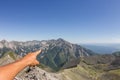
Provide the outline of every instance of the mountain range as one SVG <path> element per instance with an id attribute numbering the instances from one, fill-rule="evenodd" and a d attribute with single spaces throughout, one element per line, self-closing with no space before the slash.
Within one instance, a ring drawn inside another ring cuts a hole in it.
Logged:
<path id="1" fill-rule="evenodd" d="M 53 69 L 54 70 L 58 70 L 62 68 L 66 68 L 75 66 L 79 63 L 80 59 L 81 58 L 85 56 L 90 56 L 96 54 L 90 50 L 80 46 L 81 45 L 73 44 L 64 40 L 60 38 L 56 40 L 52 39 L 54 40 L 46 40 L 38 41 L 34 40 L 34 41 L 21 42 L 13 41 L 9 42 L 5 40 L 0 41 L 0 54 L 1 52 L 0 56 L 5 55 L 3 54 L 9 51 L 11 51 L 21 56 L 23 56 L 30 52 L 35 51 L 41 49 L 43 49 L 43 53 L 38 58 L 42 64 L 43 64 Z M 72 63 L 74 64 L 71 64 Z"/>
<path id="2" fill-rule="evenodd" d="M 73 44 L 60 38 L 56 40 L 52 39 L 53 40 L 46 40 L 38 41 L 36 40 L 23 42 L 15 41 L 11 41 L 9 42 L 5 40 L 0 41 L 0 65 L 4 65 L 14 61 L 26 55 L 27 53 L 41 49 L 43 50 L 41 54 L 42 55 L 37 56 L 37 58 L 41 63 L 41 65 L 37 66 L 34 68 L 26 68 L 18 74 L 15 80 L 119 80 L 120 76 L 120 53 L 119 51 L 115 52 L 111 54 L 98 54 L 89 49 L 85 48 L 82 46 L 77 44 Z"/>

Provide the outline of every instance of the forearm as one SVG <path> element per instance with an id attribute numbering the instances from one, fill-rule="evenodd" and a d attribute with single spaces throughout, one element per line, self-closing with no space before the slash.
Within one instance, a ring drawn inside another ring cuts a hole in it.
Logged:
<path id="1" fill-rule="evenodd" d="M 36 60 L 36 56 L 41 53 L 41 50 L 38 50 L 40 51 L 36 51 L 28 54 L 26 56 L 19 60 L 13 63 L 0 67 L 0 80 L 13 80 L 16 75 L 26 67 L 29 66 L 33 66 L 38 64 L 40 63 Z"/>
<path id="2" fill-rule="evenodd" d="M 24 59 L 21 59 L 13 63 L 0 67 L 0 80 L 13 80 L 16 75 L 22 70 L 29 65 L 28 63 L 29 61 L 28 60 L 23 58 Z"/>

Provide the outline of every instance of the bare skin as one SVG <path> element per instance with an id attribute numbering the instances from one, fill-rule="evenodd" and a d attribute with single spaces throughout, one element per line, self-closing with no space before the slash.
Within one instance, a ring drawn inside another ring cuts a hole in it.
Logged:
<path id="1" fill-rule="evenodd" d="M 14 62 L 0 67 L 0 80 L 13 80 L 18 73 L 26 67 L 29 66 L 34 66 L 38 64 L 41 64 L 36 60 L 36 56 L 40 53 L 41 53 L 41 50 L 34 52 L 32 52 L 28 54 L 24 57 L 21 59 Z"/>

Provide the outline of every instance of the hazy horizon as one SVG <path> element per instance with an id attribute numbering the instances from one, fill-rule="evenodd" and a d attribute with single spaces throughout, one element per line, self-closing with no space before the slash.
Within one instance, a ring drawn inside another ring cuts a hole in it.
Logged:
<path id="1" fill-rule="evenodd" d="M 63 38 L 60 39 L 63 39 L 69 42 L 74 44 L 85 45 L 92 45 L 97 46 L 101 46 L 105 45 L 103 46 L 114 45 L 120 45 L 120 42 L 116 43 L 94 43 L 96 42 L 92 43 L 86 43 L 88 42 L 83 43 L 85 42 L 79 43 L 75 43 L 70 41 Z M 49 40 L 53 40 L 51 39 L 46 39 L 36 40 L 32 39 L 34 40 L 30 39 L 32 40 L 10 40 L 4 39 L 0 39 L 0 41 L 1 41 L 5 40 L 9 42 L 14 41 L 22 42 L 31 41 L 36 41 Z M 58 38 L 54 39 L 56 38 L 53 39 L 56 40 L 60 38 Z"/>

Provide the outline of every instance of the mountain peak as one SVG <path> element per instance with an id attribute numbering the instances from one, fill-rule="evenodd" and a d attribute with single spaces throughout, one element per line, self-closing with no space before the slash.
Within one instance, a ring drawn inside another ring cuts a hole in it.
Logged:
<path id="1" fill-rule="evenodd" d="M 66 41 L 64 39 L 60 38 L 58 38 L 57 41 Z"/>

